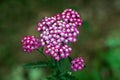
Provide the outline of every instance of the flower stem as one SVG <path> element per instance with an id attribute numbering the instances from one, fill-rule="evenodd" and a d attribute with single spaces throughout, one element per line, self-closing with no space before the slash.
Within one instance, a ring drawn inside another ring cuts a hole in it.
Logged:
<path id="1" fill-rule="evenodd" d="M 57 60 L 57 64 L 58 72 L 61 72 L 60 65 L 60 64 Z"/>
<path id="2" fill-rule="evenodd" d="M 58 61 L 54 60 L 55 65 L 54 70 L 55 76 L 59 76 L 61 74 L 61 70 L 60 63 Z"/>
<path id="3" fill-rule="evenodd" d="M 72 59 L 69 55 L 68 58 L 68 59 L 71 64 Z"/>
<path id="4" fill-rule="evenodd" d="M 39 53 L 40 52 L 42 55 L 43 56 L 45 56 L 43 57 L 49 61 L 48 57 L 43 53 L 43 50 L 37 49 Z"/>

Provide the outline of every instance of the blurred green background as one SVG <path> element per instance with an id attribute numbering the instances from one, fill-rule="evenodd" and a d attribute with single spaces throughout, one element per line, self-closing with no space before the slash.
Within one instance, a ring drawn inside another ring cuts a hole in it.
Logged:
<path id="1" fill-rule="evenodd" d="M 72 44 L 73 51 L 71 56 L 74 57 L 81 56 L 85 57 L 86 67 L 83 71 L 74 72 L 73 74 L 80 80 L 120 80 L 120 0 L 0 0 L 0 80 L 45 80 L 45 76 L 49 74 L 48 70 L 40 69 L 31 69 L 29 70 L 23 69 L 22 65 L 26 63 L 39 61 L 44 59 L 36 51 L 31 54 L 27 54 L 22 50 L 22 46 L 20 42 L 24 35 L 39 35 L 39 34 L 36 30 L 37 23 L 38 23 L 40 19 L 46 16 L 52 16 L 63 11 L 64 9 L 69 8 L 73 8 L 77 10 L 81 15 L 84 22 L 83 26 L 79 28 L 81 33 L 82 34 L 78 37 L 78 41 L 76 43 Z"/>

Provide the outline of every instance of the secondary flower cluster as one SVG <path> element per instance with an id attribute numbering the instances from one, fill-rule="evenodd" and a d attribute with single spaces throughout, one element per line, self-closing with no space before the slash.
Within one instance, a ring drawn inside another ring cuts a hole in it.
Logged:
<path id="1" fill-rule="evenodd" d="M 76 59 L 72 60 L 72 65 L 71 66 L 72 70 L 77 71 L 78 70 L 82 70 L 84 67 L 84 59 L 81 57 L 77 57 L 79 58 L 74 58 Z"/>
<path id="2" fill-rule="evenodd" d="M 25 36 L 22 41 L 24 51 L 29 52 L 29 53 L 33 51 L 34 50 L 38 49 L 39 47 L 39 43 L 38 39 L 34 36 Z"/>
<path id="3" fill-rule="evenodd" d="M 79 34 L 80 33 L 78 29 L 77 28 L 78 26 L 82 26 L 82 20 L 79 14 L 74 10 L 70 9 L 67 9 L 63 11 L 63 12 L 56 15 L 52 17 L 45 17 L 44 19 L 40 20 L 37 27 L 37 31 L 41 33 L 39 37 L 40 38 L 38 38 L 34 36 L 25 36 L 22 41 L 24 51 L 31 53 L 32 51 L 36 50 L 40 47 L 46 46 L 45 47 L 45 53 L 51 56 L 56 60 L 58 61 L 62 59 L 63 58 L 67 58 L 70 54 L 72 52 L 72 48 L 66 44 L 72 42 L 73 43 L 77 41 L 77 37 Z M 80 57 L 72 61 L 72 65 L 71 68 L 75 71 L 77 70 L 81 70 L 84 66 L 84 62 L 82 58 Z"/>

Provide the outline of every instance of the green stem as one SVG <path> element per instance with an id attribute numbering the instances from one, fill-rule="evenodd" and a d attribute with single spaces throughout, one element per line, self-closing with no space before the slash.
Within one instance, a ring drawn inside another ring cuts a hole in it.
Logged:
<path id="1" fill-rule="evenodd" d="M 55 60 L 54 63 L 55 61 L 55 67 L 56 65 L 55 70 L 57 73 L 56 75 L 60 74 L 61 70 L 60 67 L 60 63 L 59 62 Z"/>
<path id="2" fill-rule="evenodd" d="M 71 65 L 71 63 L 72 59 L 69 55 L 68 58 L 68 59 Z"/>
<path id="3" fill-rule="evenodd" d="M 69 55 L 68 58 L 68 59 L 71 65 L 71 63 L 72 59 Z M 69 68 L 70 73 L 71 71 L 71 69 Z"/>
<path id="4" fill-rule="evenodd" d="M 48 57 L 43 53 L 43 50 L 37 49 L 39 53 L 40 52 L 42 55 L 43 56 L 45 56 L 43 57 L 49 61 Z"/>
<path id="5" fill-rule="evenodd" d="M 60 64 L 57 60 L 57 63 L 58 71 L 61 72 L 60 65 Z"/>

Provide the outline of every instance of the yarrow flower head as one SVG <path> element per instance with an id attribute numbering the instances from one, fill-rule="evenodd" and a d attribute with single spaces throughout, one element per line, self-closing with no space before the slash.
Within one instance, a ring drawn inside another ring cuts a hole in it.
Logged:
<path id="1" fill-rule="evenodd" d="M 34 50 L 38 49 L 39 45 L 39 43 L 38 39 L 34 36 L 26 36 L 22 39 L 21 43 L 22 42 L 23 47 L 24 51 L 29 52 L 29 53 L 33 51 Z"/>
<path id="2" fill-rule="evenodd" d="M 84 59 L 81 57 L 77 57 L 79 58 L 74 58 L 76 59 L 72 60 L 71 64 L 72 62 L 71 68 L 73 71 L 82 70 L 84 67 Z"/>
<path id="3" fill-rule="evenodd" d="M 37 27 L 37 31 L 40 32 L 41 32 L 40 37 L 40 46 L 46 46 L 46 50 L 45 52 L 53 57 L 55 58 L 53 59 L 60 60 L 62 58 L 67 58 L 71 52 L 70 50 L 68 55 L 68 51 L 67 54 L 62 48 L 62 47 L 67 46 L 68 46 L 67 44 L 68 42 L 72 42 L 72 43 L 77 41 L 77 36 L 78 36 L 80 32 L 78 31 L 77 26 L 81 26 L 82 24 L 82 20 L 79 14 L 74 10 L 70 9 L 67 9 L 63 11 L 63 12 L 56 15 L 52 17 L 46 17 L 39 22 Z M 53 50 L 51 49 L 57 45 L 61 46 L 60 47 L 60 48 L 58 47 L 57 49 L 59 50 L 56 52 Z M 65 49 L 69 48 L 71 51 L 71 49 L 72 48 L 68 47 Z M 49 50 L 52 52 L 47 51 Z M 51 46 L 53 47 L 48 47 Z M 62 57 L 61 55 L 62 52 Z"/>

